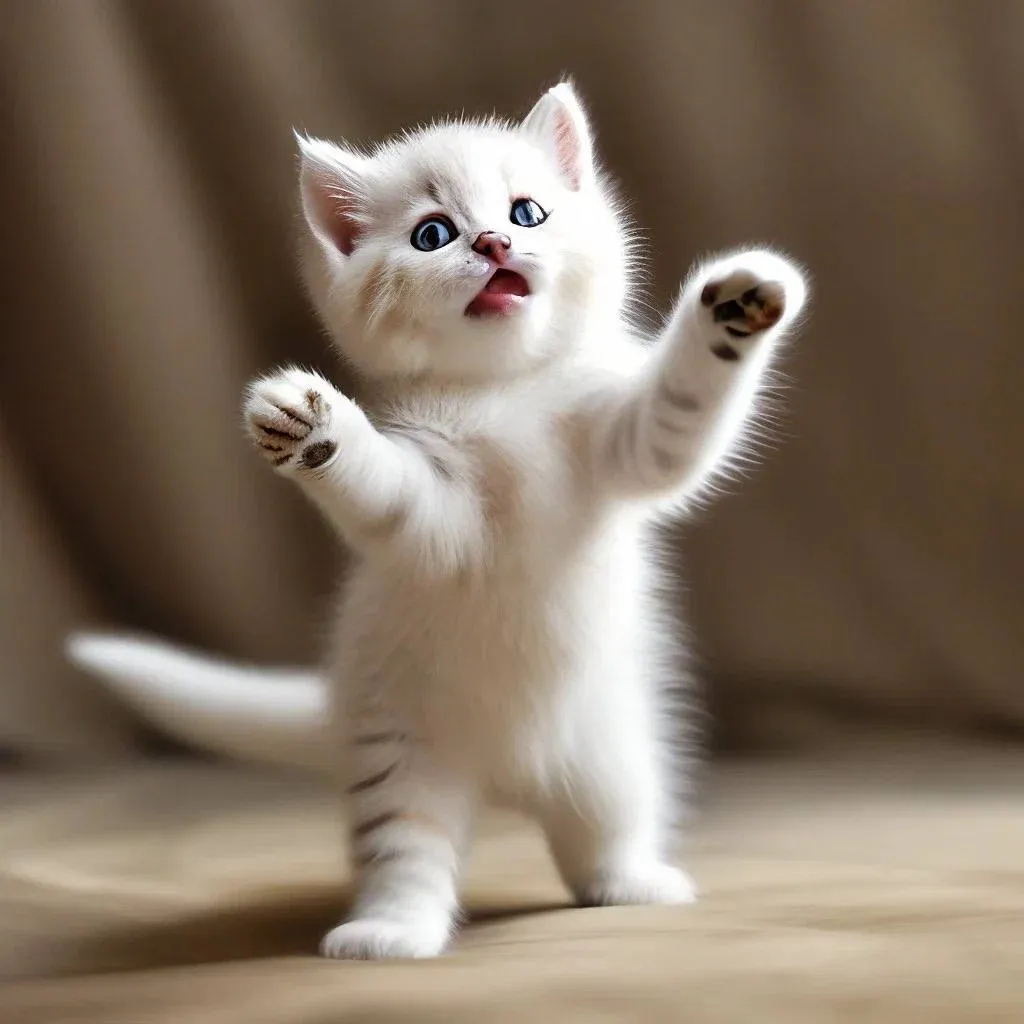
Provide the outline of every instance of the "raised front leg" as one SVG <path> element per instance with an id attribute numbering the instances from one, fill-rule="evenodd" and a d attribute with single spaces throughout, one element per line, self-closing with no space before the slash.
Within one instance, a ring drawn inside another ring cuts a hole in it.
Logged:
<path id="1" fill-rule="evenodd" d="M 386 437 L 373 426 L 360 408 L 319 375 L 290 367 L 251 384 L 245 405 L 245 420 L 253 442 L 278 473 L 294 479 L 348 543 L 358 548 L 379 543 L 405 543 L 416 547 L 435 562 L 457 562 L 460 552 L 479 529 L 479 505 L 453 451 L 430 450 L 444 444 L 440 438 L 411 439 Z"/>
<path id="2" fill-rule="evenodd" d="M 777 343 L 794 324 L 804 304 L 807 288 L 800 271 L 788 260 L 769 251 L 744 251 L 716 261 L 697 271 L 688 282 L 648 367 L 634 386 L 613 408 L 600 451 L 599 471 L 614 492 L 630 497 L 680 495 L 696 490 L 728 456 L 749 421 L 760 384 Z"/>

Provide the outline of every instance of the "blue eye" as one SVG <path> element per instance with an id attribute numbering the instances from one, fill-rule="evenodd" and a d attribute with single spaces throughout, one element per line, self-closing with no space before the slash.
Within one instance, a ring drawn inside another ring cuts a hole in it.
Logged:
<path id="1" fill-rule="evenodd" d="M 549 215 L 535 200 L 523 198 L 514 201 L 511 206 L 510 215 L 511 222 L 521 227 L 536 227 L 543 223 Z"/>
<path id="2" fill-rule="evenodd" d="M 410 240 L 415 249 L 425 252 L 429 252 L 437 250 L 447 245 L 458 237 L 458 232 L 452 223 L 446 218 L 438 216 L 432 216 L 419 223 L 413 231 Z"/>

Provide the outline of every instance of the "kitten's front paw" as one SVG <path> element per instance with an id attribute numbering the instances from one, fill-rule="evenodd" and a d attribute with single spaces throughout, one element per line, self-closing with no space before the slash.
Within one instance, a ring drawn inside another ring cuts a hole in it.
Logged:
<path id="1" fill-rule="evenodd" d="M 711 350 L 719 359 L 735 362 L 754 344 L 774 328 L 787 325 L 798 315 L 805 301 L 807 289 L 802 273 L 788 260 L 769 251 L 755 250 L 739 253 L 715 262 L 699 275 L 692 288 L 692 301 L 699 306 L 710 341 Z"/>
<path id="2" fill-rule="evenodd" d="M 333 415 L 337 405 L 349 401 L 318 375 L 290 367 L 270 377 L 259 379 L 249 386 L 244 412 L 248 432 L 260 452 L 280 471 L 315 470 L 323 466 L 334 457 L 338 449 L 338 443 L 332 428 Z"/>
<path id="3" fill-rule="evenodd" d="M 438 956 L 444 949 L 446 934 L 441 932 L 415 928 L 409 924 L 379 919 L 357 919 L 338 926 L 327 933 L 320 945 L 321 956 L 336 959 L 361 960 L 427 958 Z"/>
<path id="4" fill-rule="evenodd" d="M 670 865 L 656 863 L 648 865 L 625 868 L 605 873 L 591 882 L 579 896 L 580 903 L 587 906 L 612 906 L 658 904 L 680 904 L 691 903 L 696 900 L 696 888 L 691 878 L 684 872 Z"/>

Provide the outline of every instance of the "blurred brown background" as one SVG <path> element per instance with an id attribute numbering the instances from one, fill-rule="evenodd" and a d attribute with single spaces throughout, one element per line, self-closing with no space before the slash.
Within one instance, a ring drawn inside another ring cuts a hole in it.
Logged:
<path id="1" fill-rule="evenodd" d="M 681 535 L 689 607 L 722 741 L 802 741 L 805 721 L 898 721 L 962 730 L 1024 727 L 1024 547 L 1021 543 L 1024 349 L 1019 302 L 1024 252 L 1024 4 L 1009 2 L 742 0 L 483 4 L 378 0 L 374 4 L 255 0 L 99 2 L 5 0 L 0 31 L 4 262 L 0 380 L 3 453 L 0 744 L 17 752 L 76 758 L 130 749 L 138 726 L 61 662 L 62 636 L 82 623 L 133 627 L 253 660 L 312 660 L 341 555 L 314 512 L 249 453 L 239 426 L 239 394 L 250 376 L 288 359 L 336 370 L 302 295 L 294 265 L 295 157 L 291 128 L 361 142 L 449 112 L 521 112 L 564 71 L 572 73 L 589 104 L 604 159 L 624 185 L 650 243 L 653 303 L 664 309 L 691 261 L 705 250 L 767 239 L 806 262 L 817 282 L 813 318 L 788 361 L 784 420 L 764 466 Z"/>

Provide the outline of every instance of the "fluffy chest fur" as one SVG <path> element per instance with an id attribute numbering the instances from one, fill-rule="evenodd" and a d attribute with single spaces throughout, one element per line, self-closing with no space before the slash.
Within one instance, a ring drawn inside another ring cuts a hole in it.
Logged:
<path id="1" fill-rule="evenodd" d="M 386 404 L 375 418 L 382 432 L 431 461 L 440 477 L 482 509 L 472 544 L 457 517 L 450 524 L 462 547 L 457 566 L 424 555 L 413 517 L 394 521 L 395 535 L 359 560 L 345 586 L 339 618 L 337 674 L 346 687 L 344 721 L 352 721 L 355 703 L 399 708 L 429 730 L 443 729 L 459 739 L 452 745 L 488 768 L 489 784 L 507 790 L 510 776 L 549 774 L 564 755 L 589 694 L 608 684 L 633 694 L 653 681 L 657 646 L 650 631 L 653 578 L 645 514 L 627 503 L 615 507 L 600 501 L 593 483 L 590 446 L 585 426 L 603 389 L 621 381 L 621 366 L 563 366 L 527 380 L 484 391 L 431 391 Z"/>
<path id="2" fill-rule="evenodd" d="M 589 441 L 580 426 L 603 383 L 614 381 L 613 370 L 570 363 L 530 377 L 484 389 L 439 389 L 405 394 L 386 405 L 374 418 L 382 433 L 431 460 L 439 474 L 457 488 L 462 488 L 479 502 L 484 516 L 478 545 L 470 550 L 461 568 L 478 574 L 497 573 L 515 566 L 540 572 L 571 556 L 598 526 L 599 505 L 592 488 Z M 398 560 L 417 554 L 399 546 L 391 552 Z"/>

